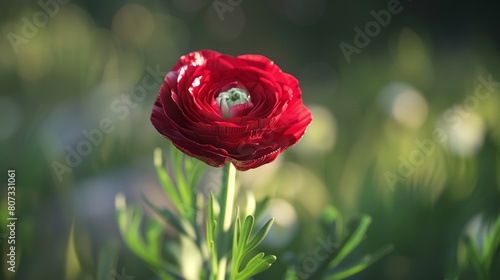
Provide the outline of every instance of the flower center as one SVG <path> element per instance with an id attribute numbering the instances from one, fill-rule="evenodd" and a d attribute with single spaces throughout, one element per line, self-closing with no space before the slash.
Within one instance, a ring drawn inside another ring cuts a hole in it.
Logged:
<path id="1" fill-rule="evenodd" d="M 234 87 L 222 92 L 216 97 L 216 101 L 222 112 L 224 118 L 230 118 L 231 116 L 230 110 L 233 106 L 250 102 L 250 96 L 246 90 L 240 88 Z"/>

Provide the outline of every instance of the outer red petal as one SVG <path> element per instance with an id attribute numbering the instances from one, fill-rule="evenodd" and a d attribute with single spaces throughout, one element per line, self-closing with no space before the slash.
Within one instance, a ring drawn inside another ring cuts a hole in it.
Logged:
<path id="1" fill-rule="evenodd" d="M 229 161 L 228 156 L 223 156 L 216 152 L 215 148 L 208 145 L 203 145 L 195 142 L 183 136 L 178 130 L 174 129 L 175 126 L 165 113 L 161 104 L 160 98 L 157 98 L 151 116 L 151 121 L 153 125 L 161 135 L 168 139 L 178 148 L 185 153 L 215 167 L 220 167 Z"/>
<path id="2" fill-rule="evenodd" d="M 195 65 L 199 66 L 204 64 L 208 59 L 216 58 L 223 55 L 215 51 L 209 50 L 201 50 L 199 51 L 192 52 L 190 53 L 182 56 L 175 66 L 172 69 L 172 71 L 175 71 L 179 69 L 183 66 L 186 65 Z"/>

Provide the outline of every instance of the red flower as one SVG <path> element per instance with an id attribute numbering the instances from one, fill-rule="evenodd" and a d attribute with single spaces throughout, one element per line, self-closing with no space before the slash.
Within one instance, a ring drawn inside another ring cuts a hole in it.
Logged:
<path id="1" fill-rule="evenodd" d="M 213 51 L 204 50 L 190 53 L 181 57 L 179 61 L 166 76 L 153 109 L 151 117 L 152 123 L 159 133 L 170 140 L 178 149 L 191 156 L 199 159 L 212 166 L 219 167 L 229 162 L 233 163 L 238 170 L 252 169 L 273 161 L 283 150 L 298 142 L 312 120 L 311 112 L 303 105 L 298 81 L 291 75 L 284 72 L 266 57 L 259 55 L 244 55 L 233 57 Z"/>

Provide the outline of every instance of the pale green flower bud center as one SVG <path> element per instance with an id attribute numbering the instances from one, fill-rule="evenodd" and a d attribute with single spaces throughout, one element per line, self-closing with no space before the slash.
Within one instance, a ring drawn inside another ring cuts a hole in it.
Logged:
<path id="1" fill-rule="evenodd" d="M 223 92 L 222 92 L 216 97 L 216 101 L 220 108 L 225 119 L 226 118 L 231 118 L 230 110 L 233 106 L 245 103 L 250 101 L 250 96 L 247 91 L 240 88 L 232 88 L 228 90 Z"/>

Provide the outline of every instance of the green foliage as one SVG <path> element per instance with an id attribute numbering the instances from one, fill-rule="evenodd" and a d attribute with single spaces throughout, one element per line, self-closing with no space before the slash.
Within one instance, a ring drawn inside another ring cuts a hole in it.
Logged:
<path id="1" fill-rule="evenodd" d="M 494 279 L 493 274 L 493 262 L 498 256 L 500 252 L 500 216 L 498 216 L 494 223 L 487 225 L 480 225 L 482 227 L 477 236 L 472 236 L 468 234 L 463 237 L 463 244 L 465 247 L 466 258 L 464 263 L 459 264 L 458 271 L 451 274 L 449 278 L 461 279 L 465 279 L 466 275 L 473 274 L 475 279 L 484 280 Z"/>
<path id="2" fill-rule="evenodd" d="M 339 212 L 332 206 L 330 206 L 325 209 L 322 222 L 328 236 L 332 236 L 338 246 L 334 252 L 330 254 L 320 263 L 315 271 L 307 275 L 305 279 L 316 279 L 339 280 L 348 278 L 364 270 L 389 253 L 393 249 L 392 245 L 385 246 L 373 254 L 366 255 L 357 261 L 347 261 L 355 252 L 364 239 L 372 219 L 368 216 L 363 216 L 348 234 L 344 236 L 343 232 L 342 218 Z M 290 280 L 299 279 L 296 271 L 289 269 L 285 275 L 285 279 Z M 297 262 L 293 267 L 300 267 L 300 259 Z"/>
<path id="3" fill-rule="evenodd" d="M 172 145 L 170 150 L 171 160 L 171 169 L 174 177 L 170 176 L 164 168 L 161 149 L 157 148 L 154 152 L 154 162 L 160 183 L 163 187 L 165 192 L 181 216 L 190 219 L 194 218 L 195 204 L 196 206 L 195 195 L 195 189 L 206 166 L 193 158 L 183 156 L 182 153 L 173 146 Z"/>
<path id="4" fill-rule="evenodd" d="M 245 219 L 242 226 L 239 217 L 236 218 L 236 224 L 234 228 L 233 243 L 232 259 L 231 280 L 242 280 L 247 279 L 269 268 L 276 261 L 276 257 L 272 255 L 268 256 L 261 252 L 255 255 L 245 264 L 243 262 L 245 257 L 260 244 L 270 229 L 274 220 L 271 218 L 257 233 L 253 238 L 249 238 L 253 230 L 254 222 L 254 218 L 252 215 L 248 215 Z"/>
<path id="5" fill-rule="evenodd" d="M 145 231 L 145 235 L 142 234 L 141 225 L 143 222 L 144 217 L 140 208 L 136 206 L 131 206 L 127 209 L 124 203 L 118 202 L 116 204 L 118 224 L 124 241 L 127 245 L 137 256 L 143 260 L 159 275 L 163 275 L 162 279 L 176 279 L 181 278 L 180 271 L 176 268 L 175 264 L 169 263 L 163 260 L 161 248 L 163 248 L 162 243 L 164 228 L 155 220 L 150 220 L 146 221 Z M 178 278 L 171 278 L 168 274 L 176 276 Z M 124 198 L 117 197 L 117 201 L 118 201 Z"/>
<path id="6" fill-rule="evenodd" d="M 117 218 L 121 234 L 128 247 L 140 258 L 145 261 L 156 274 L 162 279 L 187 279 L 185 271 L 199 271 L 198 278 L 203 279 L 221 279 L 221 273 L 226 274 L 225 266 L 220 266 L 221 262 L 231 263 L 230 279 L 239 280 L 247 279 L 269 268 L 276 259 L 276 256 L 266 256 L 262 253 L 254 255 L 248 260 L 251 251 L 259 245 L 271 227 L 273 219 L 269 220 L 256 234 L 253 238 L 250 238 L 254 224 L 254 217 L 250 215 L 246 217 L 242 227 L 237 216 L 233 234 L 226 236 L 221 227 L 223 216 L 232 217 L 230 209 L 226 214 L 223 206 L 220 216 L 214 209 L 214 203 L 218 202 L 226 207 L 225 200 L 232 199 L 233 194 L 221 193 L 217 200 L 211 194 L 207 205 L 203 205 L 203 197 L 196 191 L 203 169 L 198 161 L 184 156 L 176 148 L 170 150 L 171 162 L 170 174 L 164 169 L 161 150 L 157 149 L 154 153 L 154 161 L 158 176 L 164 191 L 171 200 L 174 210 L 165 207 L 161 208 L 153 204 L 146 197 L 142 198 L 157 217 L 147 220 L 143 215 L 143 211 L 137 206 L 126 206 L 124 197 L 119 195 L 116 199 Z M 195 244 L 197 253 L 202 259 L 201 267 L 197 267 L 190 261 L 182 259 L 183 252 L 192 251 L 188 244 Z M 164 245 L 165 233 L 165 223 L 176 230 L 175 246 L 168 246 Z M 234 188 L 234 182 L 225 173 L 222 182 Z M 229 243 L 234 235 L 233 248 L 224 245 Z M 188 270 L 181 268 L 186 265 L 190 266 Z M 206 224 L 200 221 L 206 216 Z M 205 207 L 207 214 L 203 215 Z M 199 229 L 205 228 L 205 233 Z"/>
<path id="7" fill-rule="evenodd" d="M 98 259 L 97 272 L 96 280 L 109 280 L 110 272 L 116 271 L 117 254 L 119 249 L 118 245 L 113 242 L 109 242 L 103 246 L 100 250 Z"/>
<path id="8" fill-rule="evenodd" d="M 183 273 L 180 268 L 181 265 L 191 265 L 182 262 L 183 252 L 189 249 L 180 242 L 186 238 L 198 246 L 200 256 L 204 245 L 201 240 L 200 232 L 195 229 L 199 226 L 196 222 L 198 212 L 196 205 L 195 190 L 204 168 L 202 164 L 191 158 L 183 157 L 178 150 L 172 149 L 170 153 L 172 160 L 172 168 L 173 177 L 164 169 L 161 150 L 156 149 L 154 153 L 154 161 L 158 176 L 166 195 L 170 198 L 175 210 L 173 211 L 166 207 L 159 208 L 144 197 L 144 200 L 150 209 L 157 215 L 157 219 L 145 219 L 141 209 L 137 206 L 126 207 L 124 197 L 117 197 L 116 203 L 117 217 L 120 231 L 126 244 L 137 256 L 143 260 L 163 279 L 184 279 Z M 182 246 L 166 246 L 163 241 L 165 237 L 165 224 L 172 226 L 177 232 L 177 241 Z M 144 227 L 144 234 L 142 234 L 142 227 Z"/>
<path id="9" fill-rule="evenodd" d="M 208 214 L 206 226 L 206 240 L 208 248 L 209 256 L 209 262 L 210 268 L 212 272 L 209 279 L 214 279 L 217 274 L 218 268 L 218 260 L 216 244 L 217 232 L 217 220 L 214 213 L 213 200 L 214 200 L 212 194 L 210 196 L 209 203 Z"/>
<path id="10" fill-rule="evenodd" d="M 157 207 L 144 196 L 143 200 L 156 216 L 151 219 L 143 217 L 143 211 L 137 206 L 126 207 L 125 200 L 122 196 L 117 196 L 116 201 L 117 217 L 120 230 L 126 244 L 138 257 L 145 261 L 161 279 L 187 279 L 186 272 L 195 273 L 197 278 L 212 280 L 220 279 L 241 280 L 249 279 L 266 270 L 277 260 L 276 256 L 254 251 L 263 240 L 271 228 L 274 218 L 270 219 L 254 234 L 255 215 L 249 214 L 241 221 L 238 212 L 233 220 L 232 215 L 232 202 L 228 203 L 235 195 L 234 175 L 229 168 L 224 168 L 222 179 L 223 189 L 216 199 L 211 193 L 207 202 L 196 190 L 203 169 L 193 159 L 184 157 L 176 148 L 170 151 L 172 165 L 168 173 L 163 167 L 161 152 L 158 148 L 153 156 L 159 179 L 166 194 L 170 198 L 174 209 Z M 393 248 L 389 245 L 371 255 L 367 255 L 356 261 L 349 260 L 364 239 L 371 222 L 371 217 L 363 216 L 352 230 L 344 232 L 341 215 L 337 209 L 331 206 L 325 209 L 322 222 L 326 234 L 333 237 L 337 246 L 307 279 L 320 279 L 336 280 L 345 279 L 365 269 L 387 254 Z M 173 244 L 165 244 L 165 224 L 170 226 L 177 232 Z M 192 254 L 194 249 L 202 260 L 198 268 L 191 258 L 187 261 L 183 257 L 188 251 Z M 298 279 L 295 271 L 289 270 L 284 279 Z M 221 226 L 228 219 L 233 222 L 229 228 Z M 254 213 L 261 213 L 261 207 L 257 207 Z M 260 206 L 265 205 L 267 200 L 257 204 Z M 220 211 L 216 211 L 216 206 L 221 207 Z"/>

